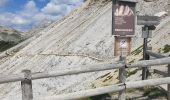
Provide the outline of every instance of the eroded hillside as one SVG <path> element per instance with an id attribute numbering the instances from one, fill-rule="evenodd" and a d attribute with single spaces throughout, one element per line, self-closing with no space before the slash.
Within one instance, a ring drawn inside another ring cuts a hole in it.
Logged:
<path id="1" fill-rule="evenodd" d="M 91 3 L 91 0 L 87 0 L 82 6 L 71 13 L 60 21 L 52 24 L 31 38 L 31 42 L 18 52 L 9 56 L 7 59 L 3 59 L 0 66 L 0 73 L 5 75 L 12 74 L 20 73 L 24 69 L 29 69 L 33 72 L 54 71 L 61 71 L 65 69 L 73 69 L 78 67 L 81 68 L 81 65 L 94 64 L 109 61 L 115 61 L 114 52 L 114 38 L 111 34 L 112 12 L 112 4 L 110 0 L 94 0 Z M 102 72 L 99 72 L 61 77 L 45 79 L 33 81 L 33 87 L 34 97 L 38 97 L 54 95 L 87 89 L 89 88 L 93 88 L 92 84 L 94 80 L 103 75 L 109 72 L 115 72 L 113 71 L 106 71 Z M 21 100 L 21 95 L 20 82 L 16 82 L 18 83 L 13 83 L 0 85 L 0 99 L 5 100 L 9 99 Z M 166 7 L 166 2 L 163 2 L 161 6 L 160 3 L 163 0 L 159 0 L 149 3 L 149 4 L 141 0 L 137 0 L 139 1 L 138 10 L 142 9 L 141 14 L 145 14 L 149 11 L 147 7 L 151 7 L 150 14 L 153 14 L 166 9 L 160 9 L 164 4 Z M 133 41 L 134 48 L 140 47 L 141 43 L 140 32 L 141 34 L 140 26 L 136 29 L 137 35 Z M 117 82 L 113 76 L 111 84 Z M 158 38 L 156 35 L 154 38 Z M 167 33 L 169 30 L 167 28 Z M 154 5 L 155 6 L 149 6 Z"/>

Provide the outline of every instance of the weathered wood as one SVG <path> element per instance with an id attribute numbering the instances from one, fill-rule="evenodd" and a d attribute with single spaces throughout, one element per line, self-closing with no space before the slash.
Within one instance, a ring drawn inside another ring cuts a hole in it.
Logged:
<path id="1" fill-rule="evenodd" d="M 155 73 L 165 76 L 163 77 L 168 77 L 168 73 L 160 71 L 156 69 L 154 69 L 154 73 Z"/>
<path id="2" fill-rule="evenodd" d="M 72 70 L 68 69 L 60 71 L 48 72 L 41 73 L 37 73 L 32 75 L 32 79 L 38 79 L 45 78 L 54 77 L 67 75 L 78 74 L 90 72 L 100 71 L 109 70 L 122 68 L 124 65 L 122 64 L 111 63 L 107 62 L 109 63 L 104 63 L 93 65 L 88 65 L 80 67 L 72 67 Z"/>
<path id="3" fill-rule="evenodd" d="M 8 83 L 11 82 L 15 82 L 20 81 L 25 79 L 24 74 L 21 73 L 21 74 L 10 75 L 6 76 L 8 75 L 4 76 L 6 75 L 0 75 L 0 84 Z"/>
<path id="4" fill-rule="evenodd" d="M 102 88 L 93 89 L 82 91 L 80 91 L 72 93 L 65 94 L 54 96 L 43 97 L 39 98 L 35 98 L 35 100 L 71 100 L 78 99 L 86 97 L 98 95 L 106 93 L 117 92 L 122 90 L 125 89 L 125 84 L 116 84 L 116 85 L 101 87 Z M 170 83 L 170 77 L 165 77 L 167 78 L 163 78 L 153 79 L 147 80 L 128 82 L 126 83 L 126 87 L 127 89 L 134 88 L 138 88 L 148 86 L 152 86 L 166 84 Z"/>
<path id="5" fill-rule="evenodd" d="M 160 23 L 156 21 L 145 21 L 139 20 L 141 21 L 137 21 L 137 25 L 149 25 L 147 26 L 154 25 L 158 25 Z"/>
<path id="6" fill-rule="evenodd" d="M 150 66 L 154 66 L 161 65 L 170 64 L 170 57 L 165 57 L 167 58 L 163 58 L 151 60 L 139 61 L 131 64 L 127 64 L 126 67 L 129 68 L 142 67 Z"/>
<path id="7" fill-rule="evenodd" d="M 160 21 L 160 18 L 156 16 L 137 16 L 137 25 L 148 25 L 146 26 L 158 25 Z"/>
<path id="8" fill-rule="evenodd" d="M 117 92 L 126 88 L 125 87 L 123 84 L 117 84 L 115 85 L 107 86 L 94 89 L 92 89 L 81 91 L 71 93 L 59 95 L 57 96 L 52 96 L 39 98 L 35 98 L 35 100 L 73 100 L 83 98 L 92 96 L 99 95 L 107 93 Z"/>
<path id="9" fill-rule="evenodd" d="M 102 71 L 107 70 L 118 69 L 123 67 L 125 65 L 121 64 L 108 62 L 106 63 L 97 64 L 91 65 L 87 65 L 80 67 L 78 66 L 74 67 L 73 66 L 71 70 L 69 69 L 64 70 L 60 71 L 46 72 L 32 73 L 32 80 L 40 79 L 45 78 L 47 78 L 54 77 L 67 75 L 78 74 L 90 72 Z M 15 82 L 24 80 L 25 78 L 23 73 L 19 74 L 11 75 L 6 76 L 1 74 L 0 77 L 0 84 L 11 82 Z"/>
<path id="10" fill-rule="evenodd" d="M 143 45 L 143 60 L 149 60 L 149 56 L 148 58 L 149 54 L 148 56 L 147 53 L 146 54 L 148 40 L 149 30 L 147 26 L 144 26 L 142 32 L 143 34 L 146 34 L 146 37 L 144 38 Z M 147 74 L 148 68 L 147 67 L 143 67 L 142 70 L 142 80 L 148 79 L 147 78 L 148 75 Z M 145 31 L 147 32 L 145 33 L 143 33 Z"/>
<path id="11" fill-rule="evenodd" d="M 165 84 L 170 84 L 170 77 L 165 77 L 167 78 L 160 78 L 154 79 L 144 80 L 138 81 L 128 82 L 126 83 L 126 87 L 127 89 L 132 88 L 138 88 L 148 86 L 155 86 Z"/>
<path id="12" fill-rule="evenodd" d="M 36 73 L 32 74 L 32 80 L 46 78 L 61 76 L 68 75 L 84 73 L 89 72 L 101 71 L 105 70 L 118 69 L 122 68 L 124 66 L 123 64 L 119 64 L 108 62 L 109 63 L 105 63 L 93 65 L 87 65 L 80 68 L 81 67 L 73 67 L 73 69 L 71 70 L 66 70 L 50 72 L 44 72 Z M 126 64 L 126 68 L 132 68 L 141 67 L 152 66 L 159 65 L 170 64 L 170 57 L 165 57 L 167 58 L 153 59 L 155 60 L 140 61 L 130 64 Z M 15 82 L 23 80 L 24 78 L 23 74 L 15 74 L 17 75 L 2 76 L 1 74 L 0 79 L 0 84 L 11 82 Z"/>
<path id="13" fill-rule="evenodd" d="M 125 65 L 124 67 L 119 69 L 119 83 L 125 83 L 126 79 L 125 72 Z M 126 100 L 126 93 L 125 95 L 126 90 L 122 90 L 119 92 L 119 96 L 118 99 L 121 100 Z M 120 57 L 120 63 L 124 64 L 124 66 L 126 62 L 126 58 L 121 56 Z"/>
<path id="14" fill-rule="evenodd" d="M 22 100 L 32 100 L 33 98 L 32 86 L 31 75 L 31 71 L 29 70 L 23 70 L 22 72 L 24 73 L 25 77 L 25 79 L 21 81 L 22 97 Z"/>
<path id="15" fill-rule="evenodd" d="M 170 84 L 168 84 L 167 89 L 168 87 L 167 92 L 167 99 L 170 100 Z M 170 63 L 168 66 L 168 77 L 170 77 Z"/>
<path id="16" fill-rule="evenodd" d="M 147 50 L 146 53 L 151 56 L 154 57 L 159 58 L 161 58 L 168 57 L 160 54 L 158 54 L 153 52 L 149 50 Z"/>

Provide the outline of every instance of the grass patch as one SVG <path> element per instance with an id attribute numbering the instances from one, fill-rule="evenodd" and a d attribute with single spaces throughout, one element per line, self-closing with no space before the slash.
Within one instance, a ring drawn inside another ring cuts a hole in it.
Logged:
<path id="1" fill-rule="evenodd" d="M 97 78 L 98 79 L 99 79 L 103 78 L 107 76 L 112 72 L 110 72 L 106 74 Z"/>
<path id="2" fill-rule="evenodd" d="M 144 88 L 144 94 L 142 95 L 147 96 L 150 98 L 156 98 L 164 96 L 165 98 L 167 96 L 166 92 L 161 90 L 160 89 L 156 87 L 151 87 L 153 88 Z"/>
<path id="3" fill-rule="evenodd" d="M 141 97 L 147 97 L 147 100 L 157 99 L 160 100 L 158 98 L 164 97 L 165 99 L 167 95 L 165 91 L 157 87 L 153 87 L 155 86 L 151 87 L 147 87 L 134 89 L 129 89 L 125 92 L 130 93 L 135 93 L 137 91 L 142 92 L 143 96 Z M 131 99 L 134 97 L 131 97 L 126 100 L 137 100 L 135 99 Z"/>
<path id="4" fill-rule="evenodd" d="M 164 53 L 168 53 L 170 50 L 170 45 L 166 44 L 163 49 L 163 51 Z"/>
<path id="5" fill-rule="evenodd" d="M 132 71 L 126 71 L 126 77 L 128 77 L 137 73 L 138 69 L 136 69 Z"/>
<path id="6" fill-rule="evenodd" d="M 143 45 L 139 47 L 130 53 L 133 55 L 138 55 L 142 52 L 143 46 Z"/>

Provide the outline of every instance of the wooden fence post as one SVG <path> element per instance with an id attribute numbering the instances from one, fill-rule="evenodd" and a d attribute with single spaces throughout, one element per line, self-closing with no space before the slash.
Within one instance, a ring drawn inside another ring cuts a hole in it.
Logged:
<path id="1" fill-rule="evenodd" d="M 119 69 L 119 79 L 120 83 L 125 83 L 126 79 L 125 72 L 125 65 L 124 67 Z M 119 92 L 119 95 L 118 100 L 126 100 L 126 93 L 125 95 L 126 90 L 123 90 Z M 126 60 L 126 57 L 124 57 L 120 56 L 120 62 L 124 64 L 125 64 Z"/>
<path id="2" fill-rule="evenodd" d="M 168 86 L 167 92 L 167 96 L 168 100 L 170 100 L 170 84 L 168 84 L 167 88 Z M 168 66 L 168 77 L 170 77 L 170 63 Z M 169 54 L 169 56 L 170 56 L 170 55 Z"/>
<path id="3" fill-rule="evenodd" d="M 22 73 L 24 73 L 25 79 L 21 81 L 22 97 L 22 100 L 32 100 L 33 98 L 32 85 L 31 75 L 31 71 L 29 70 L 23 70 Z"/>

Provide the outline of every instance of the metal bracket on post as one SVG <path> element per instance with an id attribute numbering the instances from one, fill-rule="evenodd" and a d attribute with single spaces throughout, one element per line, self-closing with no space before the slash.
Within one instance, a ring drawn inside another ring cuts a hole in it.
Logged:
<path id="1" fill-rule="evenodd" d="M 119 69 L 119 77 L 120 83 L 123 83 L 124 84 L 126 80 L 125 71 L 125 65 L 123 68 Z M 119 92 L 119 96 L 118 99 L 121 100 L 126 100 L 126 93 L 125 95 L 126 90 L 125 89 Z M 126 62 L 126 57 L 120 56 L 120 61 L 119 59 L 120 63 L 125 64 Z"/>
<path id="2" fill-rule="evenodd" d="M 24 73 L 25 78 L 22 82 L 21 80 L 22 95 L 22 100 L 32 100 L 33 98 L 32 86 L 31 75 L 31 71 L 29 70 L 23 70 L 22 73 Z"/>

